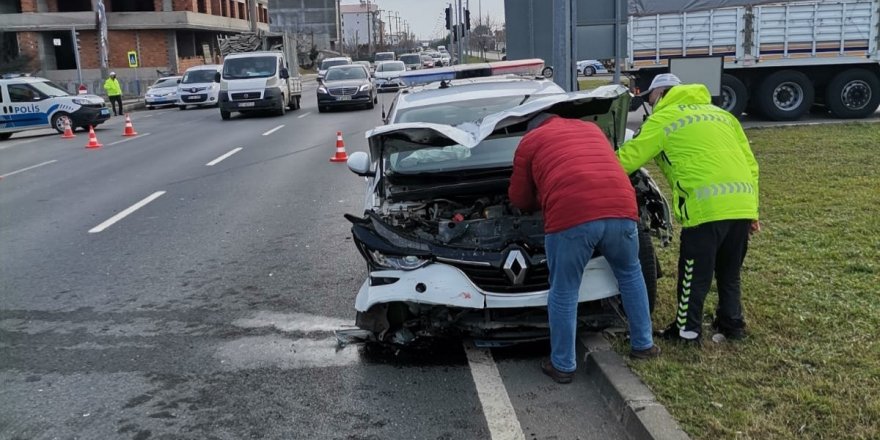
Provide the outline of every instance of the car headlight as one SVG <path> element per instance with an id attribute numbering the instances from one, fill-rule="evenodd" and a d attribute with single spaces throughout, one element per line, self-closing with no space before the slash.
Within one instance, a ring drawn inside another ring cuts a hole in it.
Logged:
<path id="1" fill-rule="evenodd" d="M 327 87 L 321 86 L 317 88 L 317 93 L 322 94 L 327 94 L 328 92 L 326 88 Z"/>
<path id="2" fill-rule="evenodd" d="M 371 84 L 362 84 L 364 85 L 360 86 L 359 91 L 360 92 L 369 90 L 372 87 Z"/>
<path id="3" fill-rule="evenodd" d="M 80 99 L 73 99 L 72 102 L 73 104 L 80 105 L 87 105 L 91 104 L 88 100 Z"/>
<path id="4" fill-rule="evenodd" d="M 374 250 L 369 252 L 373 261 L 377 266 L 388 269 L 409 271 L 417 269 L 426 265 L 431 261 L 415 256 L 398 256 L 386 255 Z"/>

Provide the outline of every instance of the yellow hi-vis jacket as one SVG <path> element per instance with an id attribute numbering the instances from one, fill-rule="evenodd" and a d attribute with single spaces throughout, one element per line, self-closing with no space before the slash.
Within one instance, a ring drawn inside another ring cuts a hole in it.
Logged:
<path id="1" fill-rule="evenodd" d="M 617 152 L 620 161 L 627 173 L 632 173 L 653 158 L 666 177 L 673 192 L 673 212 L 684 228 L 714 221 L 758 218 L 758 166 L 742 128 L 737 119 L 727 112 L 713 105 L 707 88 L 701 84 L 675 86 L 655 105 L 654 112 L 644 124 L 636 138 L 624 144 Z"/>
<path id="2" fill-rule="evenodd" d="M 112 77 L 107 79 L 104 83 L 104 88 L 108 96 L 117 96 L 122 95 L 122 92 L 120 84 L 118 80 Z"/>

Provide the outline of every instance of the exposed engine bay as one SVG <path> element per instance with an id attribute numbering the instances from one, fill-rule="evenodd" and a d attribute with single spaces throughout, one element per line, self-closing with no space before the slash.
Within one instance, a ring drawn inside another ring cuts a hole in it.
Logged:
<path id="1" fill-rule="evenodd" d="M 506 195 L 480 196 L 479 197 L 463 196 L 444 198 L 435 198 L 422 201 L 410 201 L 387 203 L 381 207 L 380 216 L 385 223 L 416 238 L 453 247 L 460 247 L 484 250 L 500 250 L 513 242 L 536 248 L 543 248 L 543 220 L 540 213 L 525 214 L 511 205 Z"/>

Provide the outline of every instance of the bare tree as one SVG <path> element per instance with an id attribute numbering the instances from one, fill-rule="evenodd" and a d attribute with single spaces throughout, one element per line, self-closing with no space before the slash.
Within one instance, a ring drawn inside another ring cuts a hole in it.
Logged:
<path id="1" fill-rule="evenodd" d="M 481 59 L 485 57 L 485 50 L 495 50 L 495 32 L 499 27 L 499 22 L 487 13 L 471 31 L 470 46 L 470 50 L 479 50 Z"/>

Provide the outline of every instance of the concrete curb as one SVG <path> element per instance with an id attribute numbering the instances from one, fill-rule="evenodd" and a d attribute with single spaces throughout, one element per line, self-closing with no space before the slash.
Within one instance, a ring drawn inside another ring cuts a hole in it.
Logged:
<path id="1" fill-rule="evenodd" d="M 593 334 L 582 337 L 582 342 L 588 351 L 585 356 L 586 372 L 613 415 L 617 418 L 628 438 L 634 440 L 690 440 L 689 436 L 684 432 L 662 404 L 658 402 L 653 394 L 648 388 L 626 365 L 623 360 L 599 334 Z"/>

